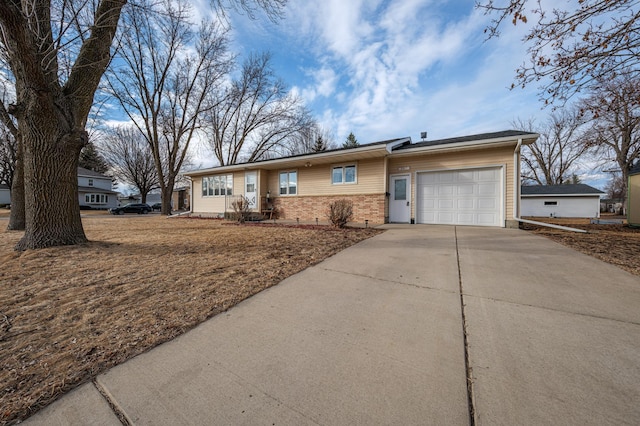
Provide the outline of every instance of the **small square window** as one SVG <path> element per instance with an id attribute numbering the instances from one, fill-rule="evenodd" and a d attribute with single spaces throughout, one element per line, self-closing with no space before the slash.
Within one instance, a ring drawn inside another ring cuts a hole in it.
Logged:
<path id="1" fill-rule="evenodd" d="M 356 165 L 348 165 L 346 166 L 339 166 L 333 167 L 332 172 L 332 184 L 355 183 L 357 182 L 357 176 Z"/>
<path id="2" fill-rule="evenodd" d="M 286 172 L 281 172 L 279 176 L 279 195 L 293 195 L 297 194 L 297 171 L 290 171 Z"/>

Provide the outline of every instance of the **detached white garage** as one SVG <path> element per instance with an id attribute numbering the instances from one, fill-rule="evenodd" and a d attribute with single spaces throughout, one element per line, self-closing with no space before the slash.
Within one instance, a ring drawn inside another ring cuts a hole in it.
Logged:
<path id="1" fill-rule="evenodd" d="M 416 222 L 423 224 L 471 225 L 480 226 L 503 226 L 504 222 L 503 211 L 504 200 L 503 167 L 475 168 L 422 172 L 417 173 L 416 194 Z"/>
<path id="2" fill-rule="evenodd" d="M 604 192 L 585 184 L 569 184 L 567 185 L 544 185 L 522 186 L 521 191 L 521 216 L 540 217 L 600 218 L 600 197 Z"/>

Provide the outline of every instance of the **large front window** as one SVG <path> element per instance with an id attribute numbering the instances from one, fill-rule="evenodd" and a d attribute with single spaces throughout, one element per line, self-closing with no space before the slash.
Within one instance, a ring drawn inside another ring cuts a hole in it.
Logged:
<path id="1" fill-rule="evenodd" d="M 287 171 L 285 172 L 281 172 L 279 176 L 279 195 L 293 195 L 297 194 L 297 171 Z"/>
<path id="2" fill-rule="evenodd" d="M 342 184 L 355 183 L 357 182 L 356 173 L 356 165 L 347 165 L 343 166 L 337 166 L 333 167 L 332 172 L 332 184 Z"/>
<path id="3" fill-rule="evenodd" d="M 107 204 L 109 200 L 108 195 L 104 194 L 85 194 L 85 201 L 86 203 L 97 204 Z"/>
<path id="4" fill-rule="evenodd" d="M 228 196 L 233 194 L 233 177 L 230 173 L 229 175 L 219 175 L 207 177 L 202 177 L 202 196 Z"/>

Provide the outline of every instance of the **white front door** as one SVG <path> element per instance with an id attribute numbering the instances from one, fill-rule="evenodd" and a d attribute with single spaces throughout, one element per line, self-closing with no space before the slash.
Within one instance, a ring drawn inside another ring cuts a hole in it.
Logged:
<path id="1" fill-rule="evenodd" d="M 257 206 L 257 173 L 254 171 L 246 171 L 245 174 L 245 189 L 244 196 L 248 203 L 250 209 L 255 209 Z"/>
<path id="2" fill-rule="evenodd" d="M 396 175 L 390 177 L 390 188 L 389 221 L 395 223 L 409 223 L 411 216 L 411 206 L 410 202 L 411 198 L 410 187 L 410 175 Z"/>

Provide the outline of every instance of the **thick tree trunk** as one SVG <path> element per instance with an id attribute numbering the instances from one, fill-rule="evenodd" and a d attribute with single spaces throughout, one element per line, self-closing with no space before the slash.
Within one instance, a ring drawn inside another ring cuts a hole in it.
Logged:
<path id="1" fill-rule="evenodd" d="M 171 215 L 172 211 L 172 205 L 171 207 L 173 189 L 174 185 L 174 179 L 170 179 L 170 183 L 162 188 L 161 197 L 161 214 L 166 215 Z"/>
<path id="2" fill-rule="evenodd" d="M 9 223 L 7 229 L 8 230 L 25 230 L 25 201 L 24 178 L 23 150 L 21 140 L 16 140 L 16 162 L 11 189 L 11 207 Z"/>
<path id="3" fill-rule="evenodd" d="M 57 117 L 46 112 L 47 108 L 41 108 L 40 113 L 32 109 L 27 116 L 24 131 L 20 123 L 23 146 L 25 202 L 26 216 L 25 234 L 16 246 L 16 250 L 34 249 L 54 246 L 79 244 L 87 241 L 82 225 L 80 214 L 78 196 L 77 170 L 80 151 L 87 141 L 85 132 L 68 128 L 60 128 L 67 123 Z"/>

